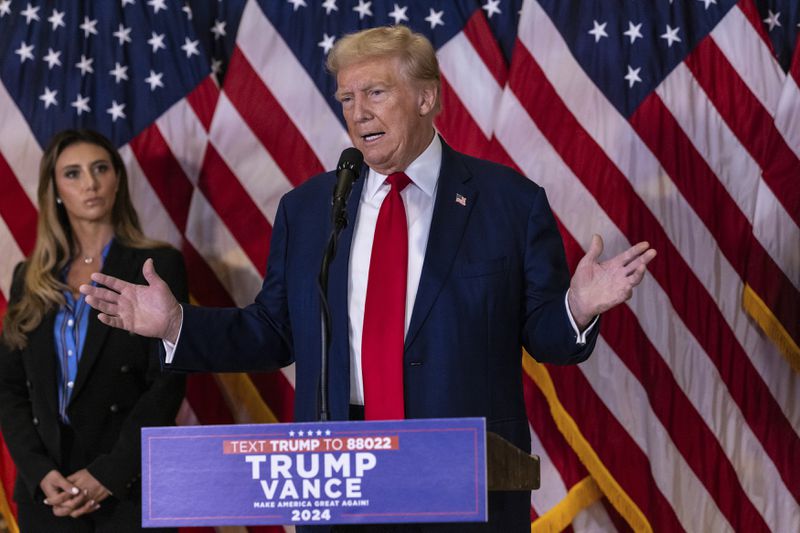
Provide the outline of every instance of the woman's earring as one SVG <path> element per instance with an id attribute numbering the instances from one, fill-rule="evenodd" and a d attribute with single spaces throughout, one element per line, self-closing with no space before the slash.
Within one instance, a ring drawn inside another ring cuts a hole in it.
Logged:
<path id="1" fill-rule="evenodd" d="M 56 203 L 60 205 L 63 203 L 61 199 L 62 198 L 57 197 L 56 199 Z"/>

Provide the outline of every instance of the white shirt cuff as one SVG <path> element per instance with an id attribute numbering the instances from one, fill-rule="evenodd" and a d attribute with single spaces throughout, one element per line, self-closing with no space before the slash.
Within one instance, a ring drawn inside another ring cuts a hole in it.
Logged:
<path id="1" fill-rule="evenodd" d="M 576 335 L 576 345 L 586 345 L 586 336 L 593 328 L 599 319 L 599 315 L 595 316 L 591 322 L 583 332 L 580 331 L 575 321 L 568 302 L 569 289 L 568 288 L 564 299 L 565 305 L 570 322 Z"/>
<path id="2" fill-rule="evenodd" d="M 176 349 L 179 342 L 182 329 L 183 317 L 183 308 L 184 307 L 180 306 L 181 317 L 179 329 L 175 344 L 166 339 L 162 339 L 162 342 L 165 349 L 166 354 L 165 359 L 165 364 L 171 364 L 173 360 Z"/>

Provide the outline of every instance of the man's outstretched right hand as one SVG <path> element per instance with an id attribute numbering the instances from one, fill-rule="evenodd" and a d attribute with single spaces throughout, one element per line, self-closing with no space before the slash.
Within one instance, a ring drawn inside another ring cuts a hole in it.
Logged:
<path id="1" fill-rule="evenodd" d="M 79 291 L 86 296 L 86 302 L 101 313 L 97 317 L 104 324 L 144 336 L 163 339 L 176 344 L 180 329 L 182 314 L 180 306 L 167 285 L 158 275 L 154 268 L 152 259 L 147 259 L 143 266 L 143 274 L 148 285 L 137 285 L 100 273 L 91 274 L 92 280 L 104 287 L 81 284 Z"/>

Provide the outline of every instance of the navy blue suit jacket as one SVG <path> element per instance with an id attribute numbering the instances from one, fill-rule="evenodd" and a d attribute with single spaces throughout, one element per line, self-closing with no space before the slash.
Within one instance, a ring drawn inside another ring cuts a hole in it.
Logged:
<path id="1" fill-rule="evenodd" d="M 581 362 L 591 354 L 599 328 L 595 326 L 586 345 L 578 346 L 563 301 L 570 282 L 562 242 L 543 189 L 509 168 L 458 153 L 443 143 L 442 163 L 426 255 L 405 346 L 404 385 L 407 418 L 486 416 L 488 428 L 528 451 L 530 438 L 523 400 L 521 358 L 522 346 L 539 361 L 565 364 Z M 330 202 L 336 175 L 332 171 L 315 177 L 284 196 L 276 214 L 265 282 L 254 303 L 243 309 L 219 309 L 185 308 L 183 330 L 171 367 L 180 370 L 224 372 L 270 370 L 296 362 L 296 421 L 316 421 L 320 367 L 320 308 L 316 282 L 325 244 L 330 232 Z M 350 391 L 347 291 L 350 244 L 364 179 L 357 180 L 348 207 L 349 224 L 340 237 L 338 252 L 330 268 L 329 297 L 332 319 L 329 389 L 329 404 L 333 419 L 347 419 Z"/>

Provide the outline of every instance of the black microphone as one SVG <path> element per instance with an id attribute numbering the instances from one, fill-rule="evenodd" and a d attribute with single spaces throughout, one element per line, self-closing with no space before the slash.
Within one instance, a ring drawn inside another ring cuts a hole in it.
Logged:
<path id="1" fill-rule="evenodd" d="M 353 184 L 358 178 L 361 172 L 363 161 L 363 155 L 357 148 L 351 147 L 344 150 L 340 156 L 336 171 L 337 181 L 333 192 L 331 217 L 334 227 L 342 228 L 345 221 L 343 215 Z"/>

